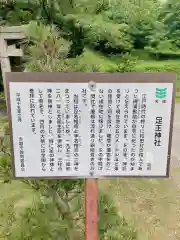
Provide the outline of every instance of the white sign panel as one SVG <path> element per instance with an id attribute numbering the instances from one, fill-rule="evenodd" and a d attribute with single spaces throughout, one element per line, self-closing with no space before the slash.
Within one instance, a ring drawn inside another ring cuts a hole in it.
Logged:
<path id="1" fill-rule="evenodd" d="M 55 177 L 94 177 L 99 178 L 107 176 L 167 176 L 170 125 L 172 105 L 173 83 L 97 83 L 91 87 L 88 83 L 61 83 L 53 82 L 49 83 L 35 82 L 10 82 L 9 86 L 11 109 L 15 172 L 15 177 L 39 177 L 43 178 L 48 177 L 52 178 Z"/>

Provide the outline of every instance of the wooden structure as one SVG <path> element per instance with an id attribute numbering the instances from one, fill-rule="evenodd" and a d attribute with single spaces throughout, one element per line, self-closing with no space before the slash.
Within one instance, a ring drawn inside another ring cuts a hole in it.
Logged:
<path id="1" fill-rule="evenodd" d="M 25 26 L 13 26 L 9 27 L 5 26 L 1 26 L 3 27 L 0 27 L 0 61 L 2 73 L 3 81 L 4 86 L 5 84 L 6 79 L 5 76 L 6 72 L 11 72 L 11 66 L 9 57 L 21 57 L 23 56 L 23 52 L 21 48 L 18 46 L 17 45 L 19 41 L 25 38 L 25 35 L 24 30 Z"/>

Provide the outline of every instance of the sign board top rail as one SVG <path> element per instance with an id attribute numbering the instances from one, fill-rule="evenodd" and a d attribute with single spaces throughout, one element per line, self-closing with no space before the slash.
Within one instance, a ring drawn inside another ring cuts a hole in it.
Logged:
<path id="1" fill-rule="evenodd" d="M 155 73 L 149 72 L 140 72 L 118 73 L 113 73 L 95 72 L 91 72 L 87 73 L 83 72 L 74 72 L 70 73 L 56 72 L 50 73 L 52 72 L 26 72 L 28 73 L 22 72 L 9 72 L 11 73 L 7 73 L 8 77 L 7 81 L 10 82 L 45 82 L 75 82 L 73 83 L 82 82 L 88 82 L 93 81 L 97 83 L 104 82 L 112 82 L 116 83 L 120 82 L 137 83 L 148 83 L 146 82 L 153 83 L 159 82 L 161 81 L 165 83 L 176 83 L 176 73 L 172 72 L 159 72 Z"/>

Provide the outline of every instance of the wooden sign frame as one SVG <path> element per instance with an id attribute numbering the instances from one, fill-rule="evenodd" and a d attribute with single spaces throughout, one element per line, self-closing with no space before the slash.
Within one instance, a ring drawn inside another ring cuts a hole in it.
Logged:
<path id="1" fill-rule="evenodd" d="M 67 73 L 33 72 L 21 73 L 23 72 L 15 72 L 13 73 L 7 73 L 6 84 L 5 86 L 6 88 L 8 104 L 8 114 L 10 125 L 11 136 L 13 136 L 12 128 L 11 113 L 10 95 L 9 86 L 10 82 L 50 82 L 49 78 L 52 79 L 51 82 L 78 83 L 87 83 L 93 81 L 97 83 L 107 83 L 110 81 L 113 83 L 145 83 L 173 83 L 173 91 L 172 100 L 171 115 L 169 133 L 169 141 L 168 152 L 167 167 L 166 176 L 162 177 L 169 177 L 170 162 L 171 154 L 172 137 L 173 131 L 174 108 L 175 104 L 176 86 L 176 74 L 174 73 L 115 73 L 76 73 L 78 72 L 72 73 Z M 13 159 L 13 172 L 15 177 L 15 169 L 14 156 Z M 12 150 L 13 152 L 13 137 L 11 137 Z M 150 177 L 148 176 L 133 176 L 136 177 Z M 130 177 L 126 175 L 122 176 L 120 177 Z M 158 178 L 163 176 L 152 176 Z M 34 179 L 32 176 L 27 179 Z M 51 178 L 57 179 L 59 176 Z M 108 176 L 103 176 L 106 177 L 111 178 Z M 50 177 L 44 177 L 48 179 Z M 114 177 L 119 177 L 119 175 Z M 62 177 L 65 178 L 67 177 Z M 21 179 L 23 178 L 18 178 Z"/>

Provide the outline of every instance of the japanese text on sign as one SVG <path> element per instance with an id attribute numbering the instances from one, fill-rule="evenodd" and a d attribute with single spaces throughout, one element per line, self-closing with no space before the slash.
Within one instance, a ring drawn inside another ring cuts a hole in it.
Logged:
<path id="1" fill-rule="evenodd" d="M 97 83 L 93 91 L 88 87 L 88 83 L 44 83 L 36 82 L 32 83 L 14 82 L 10 82 L 11 113 L 12 119 L 15 166 L 15 172 L 17 177 L 56 177 L 60 176 L 75 177 L 131 176 L 164 176 L 166 175 L 172 101 L 173 83 L 147 83 L 143 84 L 137 83 Z M 161 88 L 166 90 L 163 101 L 156 101 Z"/>

